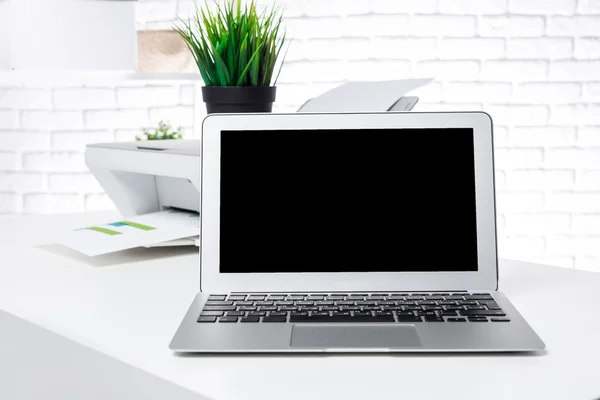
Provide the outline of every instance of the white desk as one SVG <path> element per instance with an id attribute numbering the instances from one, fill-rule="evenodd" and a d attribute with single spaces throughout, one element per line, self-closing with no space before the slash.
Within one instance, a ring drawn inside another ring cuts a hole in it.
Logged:
<path id="1" fill-rule="evenodd" d="M 57 333 L 198 393 L 200 398 L 227 399 L 371 399 L 380 398 L 427 399 L 431 398 L 486 399 L 590 399 L 600 397 L 600 274 L 502 260 L 500 267 L 500 286 L 546 343 L 547 353 L 540 355 L 355 355 L 175 356 L 168 348 L 169 342 L 199 286 L 198 257 L 194 250 L 146 249 L 127 252 L 127 262 L 111 267 L 119 259 L 114 257 L 95 260 L 70 254 L 68 258 L 44 249 L 31 247 L 32 231 L 35 243 L 51 240 L 50 233 L 108 220 L 115 215 L 103 213 L 60 217 L 0 218 L 0 308 Z M 145 253 L 163 257 L 144 261 Z"/>

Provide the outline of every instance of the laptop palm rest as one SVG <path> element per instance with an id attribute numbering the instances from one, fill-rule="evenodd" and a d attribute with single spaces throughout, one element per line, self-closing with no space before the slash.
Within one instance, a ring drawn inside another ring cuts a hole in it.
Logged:
<path id="1" fill-rule="evenodd" d="M 338 324 L 332 325 L 306 325 L 296 325 L 292 326 L 291 347 L 322 348 L 413 348 L 422 346 L 415 325 L 342 325 Z"/>

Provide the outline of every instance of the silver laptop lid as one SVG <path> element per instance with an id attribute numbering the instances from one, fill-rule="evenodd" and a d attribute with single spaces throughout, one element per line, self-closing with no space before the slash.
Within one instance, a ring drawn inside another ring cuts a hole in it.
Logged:
<path id="1" fill-rule="evenodd" d="M 202 289 L 212 291 L 437 290 L 495 289 L 497 285 L 491 118 L 485 113 L 376 113 L 372 114 L 272 114 L 209 116 L 203 123 L 202 260 Z"/>

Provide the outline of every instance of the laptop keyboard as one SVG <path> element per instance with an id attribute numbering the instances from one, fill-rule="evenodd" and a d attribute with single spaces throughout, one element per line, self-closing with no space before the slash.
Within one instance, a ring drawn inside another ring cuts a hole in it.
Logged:
<path id="1" fill-rule="evenodd" d="M 379 322 L 384 323 L 409 323 L 432 322 L 465 323 L 510 322 L 505 313 L 488 293 L 455 293 L 317 293 L 313 294 L 303 293 L 274 294 L 236 293 L 219 295 L 215 294 L 209 296 L 197 321 L 203 323 L 363 323 Z"/>

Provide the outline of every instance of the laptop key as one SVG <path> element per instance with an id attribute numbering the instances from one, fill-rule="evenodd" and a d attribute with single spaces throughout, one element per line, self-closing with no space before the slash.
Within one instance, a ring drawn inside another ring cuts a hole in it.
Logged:
<path id="1" fill-rule="evenodd" d="M 488 322 L 487 318 L 483 317 L 468 317 L 469 322 Z"/>
<path id="2" fill-rule="evenodd" d="M 299 307 L 299 311 L 318 311 L 319 308 L 316 306 L 302 306 L 304 307 Z"/>
<path id="3" fill-rule="evenodd" d="M 283 306 L 278 308 L 280 312 L 281 311 L 295 311 L 299 308 L 296 306 Z"/>
<path id="4" fill-rule="evenodd" d="M 356 304 L 360 306 L 361 305 L 377 305 L 378 303 L 377 301 L 369 300 L 365 300 L 367 301 L 361 300 L 363 301 L 357 301 Z"/>
<path id="5" fill-rule="evenodd" d="M 233 305 L 233 301 L 213 301 L 209 299 L 205 304 L 205 305 L 218 306 L 226 306 Z"/>
<path id="6" fill-rule="evenodd" d="M 409 317 L 411 316 L 398 316 L 397 318 L 398 322 L 403 323 L 422 322 L 422 321 L 421 317 L 415 316 Z"/>
<path id="7" fill-rule="evenodd" d="M 393 313 L 390 311 L 375 311 L 374 315 L 376 316 L 385 315 L 393 316 Z M 356 316 L 356 311 L 355 314 Z"/>
<path id="8" fill-rule="evenodd" d="M 267 297 L 269 298 L 267 299 L 272 300 L 283 300 L 287 297 L 284 295 L 271 295 Z"/>
<path id="9" fill-rule="evenodd" d="M 399 295 L 391 295 L 387 297 L 387 299 L 392 300 L 404 300 L 405 298 L 405 296 Z"/>
<path id="10" fill-rule="evenodd" d="M 338 316 L 351 316 L 351 312 L 349 311 L 335 311 L 331 313 L 333 314 L 331 315 Z"/>
<path id="11" fill-rule="evenodd" d="M 249 316 L 245 317 L 242 317 L 240 321 L 243 323 L 256 323 L 260 321 L 260 317 L 258 316 Z"/>
<path id="12" fill-rule="evenodd" d="M 265 318 L 264 316 L 262 322 L 267 323 L 283 323 L 287 322 L 287 317 L 285 316 L 266 316 Z"/>
<path id="13" fill-rule="evenodd" d="M 238 321 L 238 318 L 234 316 L 225 316 L 227 317 L 223 317 L 219 318 L 219 322 L 222 323 L 234 323 Z"/>
<path id="14" fill-rule="evenodd" d="M 233 306 L 204 306 L 203 311 L 235 311 L 237 307 Z"/>
<path id="15" fill-rule="evenodd" d="M 224 314 L 224 312 L 222 311 L 202 311 L 201 314 L 201 316 L 223 316 Z"/>
<path id="16" fill-rule="evenodd" d="M 266 296 L 264 295 L 252 295 L 248 296 L 247 300 L 251 300 L 255 301 L 257 300 L 261 301 L 265 299 Z"/>
<path id="17" fill-rule="evenodd" d="M 221 301 L 226 299 L 227 296 L 225 295 L 209 295 L 209 300 Z"/>
<path id="18" fill-rule="evenodd" d="M 216 321 L 217 317 L 215 316 L 200 316 L 197 321 L 197 322 L 204 323 L 211 323 Z"/>
<path id="19" fill-rule="evenodd" d="M 491 318 L 491 321 L 494 322 L 510 322 L 510 319 L 506 318 Z"/>
<path id="20" fill-rule="evenodd" d="M 444 300 L 444 297 L 440 295 L 429 295 L 431 296 L 427 296 L 427 300 Z"/>
<path id="21" fill-rule="evenodd" d="M 458 312 L 464 316 L 506 316 L 506 314 L 501 310 L 463 310 Z"/>
<path id="22" fill-rule="evenodd" d="M 479 301 L 479 304 L 482 305 L 486 306 L 489 310 L 501 310 L 501 309 L 495 301 Z"/>
<path id="23" fill-rule="evenodd" d="M 264 311 L 250 311 L 252 312 L 248 312 L 248 316 L 265 316 L 266 314 L 266 312 Z"/>
<path id="24" fill-rule="evenodd" d="M 441 311 L 440 314 L 442 316 L 455 316 L 457 315 L 457 311 L 455 310 L 443 310 L 445 311 Z"/>
<path id="25" fill-rule="evenodd" d="M 242 306 L 238 308 L 240 309 L 238 310 L 243 311 L 256 311 L 257 307 L 255 306 Z"/>
<path id="26" fill-rule="evenodd" d="M 413 316 L 415 315 L 413 311 L 399 311 L 395 313 L 399 316 Z"/>
<path id="27" fill-rule="evenodd" d="M 444 319 L 441 317 L 429 315 L 427 315 L 424 317 L 426 322 L 444 322 Z"/>
<path id="28" fill-rule="evenodd" d="M 330 316 L 290 316 L 290 322 L 317 322 L 328 323 L 332 322 L 337 323 L 351 323 L 378 322 L 376 323 L 385 322 L 394 322 L 394 319 L 392 315 L 370 316 L 358 316 L 358 317 L 338 315 L 334 315 Z"/>
<path id="29" fill-rule="evenodd" d="M 245 312 L 241 311 L 229 311 L 228 313 L 227 311 L 227 316 L 231 316 L 240 317 L 245 315 Z"/>
<path id="30" fill-rule="evenodd" d="M 447 318 L 447 321 L 450 322 L 466 322 L 466 319 L 464 318 Z"/>
<path id="31" fill-rule="evenodd" d="M 354 317 L 368 317 L 372 316 L 372 314 L 371 312 L 367 312 L 364 311 L 360 312 L 354 312 Z"/>
<path id="32" fill-rule="evenodd" d="M 231 295 L 229 296 L 228 296 L 227 300 L 232 301 L 244 301 L 246 297 L 245 295 Z"/>
<path id="33" fill-rule="evenodd" d="M 480 294 L 478 295 L 465 295 L 465 299 L 468 300 L 493 300 L 493 298 L 491 295 L 487 294 L 488 295 Z"/>
<path id="34" fill-rule="evenodd" d="M 269 313 L 269 316 L 287 316 L 287 312 L 273 311 Z"/>

